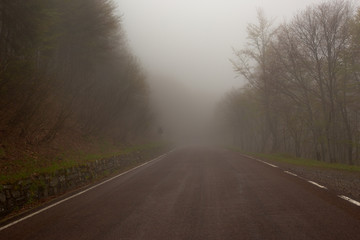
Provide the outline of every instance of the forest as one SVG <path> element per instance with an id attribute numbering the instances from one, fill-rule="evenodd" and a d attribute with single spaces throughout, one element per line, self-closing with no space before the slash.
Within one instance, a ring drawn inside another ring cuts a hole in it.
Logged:
<path id="1" fill-rule="evenodd" d="M 90 142 L 96 139 L 105 139 L 110 142 L 124 144 L 149 140 L 149 135 L 156 132 L 147 76 L 141 65 L 130 49 L 120 16 L 112 0 L 5 0 L 0 3 L 0 158 L 11 158 L 11 154 L 23 151 L 31 152 L 43 149 L 57 151 L 73 145 Z M 360 9 L 350 1 L 328 1 L 305 8 L 288 20 L 268 19 L 262 10 L 258 10 L 257 22 L 247 25 L 247 44 L 242 48 L 233 50 L 232 64 L 236 74 L 247 81 L 246 86 L 230 90 L 217 105 L 216 116 L 223 130 L 218 131 L 216 125 L 208 128 L 217 131 L 218 135 L 210 134 L 218 143 L 223 131 L 231 138 L 232 144 L 247 152 L 261 152 L 282 153 L 329 162 L 360 164 Z M 184 122 L 184 106 L 165 111 L 177 125 Z M 200 100 L 194 99 L 179 91 L 178 97 L 171 94 L 165 99 L 158 99 L 162 104 L 182 97 L 194 103 L 187 106 L 196 106 Z M 189 123 L 195 126 L 194 114 L 189 113 Z M 171 88 L 160 88 L 163 94 Z M 182 127 L 179 132 L 187 132 Z"/>
<path id="2" fill-rule="evenodd" d="M 352 164 L 360 164 L 360 10 L 349 1 L 330 1 L 310 6 L 299 12 L 289 20 L 276 25 L 273 20 L 267 18 L 262 10 L 258 10 L 258 22 L 247 26 L 247 45 L 240 49 L 234 49 L 234 56 L 231 60 L 236 73 L 247 80 L 246 86 L 229 91 L 219 104 L 217 109 L 217 113 L 233 144 L 246 152 L 266 152 L 290 154 L 299 157 L 316 159 L 321 161 Z"/>
<path id="3" fill-rule="evenodd" d="M 18 149 L 33 150 L 40 146 L 59 148 L 66 142 L 83 142 L 93 138 L 103 138 L 109 141 L 125 143 L 143 137 L 150 126 L 152 117 L 149 105 L 149 90 L 144 71 L 129 49 L 125 33 L 122 27 L 122 19 L 117 15 L 114 2 L 107 0 L 5 0 L 0 2 L 0 148 L 0 158 L 10 154 Z"/>

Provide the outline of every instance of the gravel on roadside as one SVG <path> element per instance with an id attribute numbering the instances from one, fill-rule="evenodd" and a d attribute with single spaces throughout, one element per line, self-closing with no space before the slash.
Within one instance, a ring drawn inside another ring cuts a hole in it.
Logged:
<path id="1" fill-rule="evenodd" d="M 263 160 L 267 162 L 275 164 L 284 170 L 295 173 L 299 176 L 304 178 L 318 183 L 322 185 L 327 187 L 330 191 L 334 191 L 337 195 L 344 195 L 360 202 L 360 172 L 332 169 L 317 167 L 301 166 L 287 163 L 279 162 L 261 158 Z"/>

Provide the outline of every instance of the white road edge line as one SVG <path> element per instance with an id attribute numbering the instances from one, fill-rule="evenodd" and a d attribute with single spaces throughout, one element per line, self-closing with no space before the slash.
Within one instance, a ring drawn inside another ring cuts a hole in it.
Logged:
<path id="1" fill-rule="evenodd" d="M 360 202 L 359 202 L 355 200 L 350 198 L 343 195 L 341 195 L 337 196 L 347 201 L 360 207 Z"/>
<path id="2" fill-rule="evenodd" d="M 39 213 L 43 212 L 60 204 L 69 200 L 85 193 L 106 183 L 113 180 L 134 170 L 148 164 L 152 162 L 160 159 L 164 157 L 167 154 L 164 154 L 150 161 L 144 163 L 131 169 L 117 175 L 100 183 L 93 186 L 75 194 L 69 197 L 59 201 L 40 210 L 24 217 L 20 219 L 10 223 L 0 228 L 0 232 L 1 231 L 14 225 L 27 219 L 39 214 Z"/>
<path id="3" fill-rule="evenodd" d="M 297 177 L 298 177 L 298 175 L 294 173 L 288 171 L 284 171 L 284 173 Z"/>
<path id="4" fill-rule="evenodd" d="M 293 176 L 297 177 L 306 181 L 320 188 L 325 189 L 327 190 L 328 188 L 313 181 L 311 181 L 297 175 L 297 174 L 287 171 L 283 171 L 286 173 Z M 257 161 L 268 165 L 275 168 L 279 168 L 278 166 L 271 164 L 267 162 L 263 161 L 259 159 L 257 159 L 247 155 L 242 155 L 246 157 Z M 358 202 L 357 201 L 356 206 L 358 203 L 360 207 L 360 203 Z M 356 202 L 356 201 L 351 199 L 351 200 Z M 349 199 L 348 201 L 350 201 Z"/>
<path id="5" fill-rule="evenodd" d="M 258 161 L 268 165 L 275 168 L 280 168 L 277 166 L 264 161 L 260 160 L 258 160 Z"/>
<path id="6" fill-rule="evenodd" d="M 275 168 L 280 168 L 277 166 L 269 163 L 255 158 L 247 155 L 242 155 L 253 160 L 255 160 L 259 162 L 263 163 Z"/>
<path id="7" fill-rule="evenodd" d="M 318 187 L 323 189 L 327 189 L 327 187 L 321 185 L 315 182 L 308 180 L 308 182 Z"/>

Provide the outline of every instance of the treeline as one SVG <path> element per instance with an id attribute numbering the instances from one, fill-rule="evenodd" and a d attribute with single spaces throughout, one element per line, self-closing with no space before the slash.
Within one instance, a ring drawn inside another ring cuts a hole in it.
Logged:
<path id="1" fill-rule="evenodd" d="M 233 90 L 227 94 L 219 105 L 219 112 L 227 128 L 233 135 L 234 143 L 246 151 L 290 153 L 299 157 L 315 158 L 322 161 L 350 163 L 359 163 L 360 157 L 360 11 L 348 1 L 329 1 L 321 4 L 311 6 L 300 12 L 290 20 L 276 27 L 270 21 L 266 19 L 261 11 L 258 12 L 258 23 L 248 25 L 248 42 L 246 48 L 239 50 L 234 50 L 236 57 L 232 62 L 235 70 L 238 74 L 248 80 L 248 85 L 241 89 Z"/>
<path id="2" fill-rule="evenodd" d="M 147 129 L 150 122 L 150 112 L 148 108 L 148 89 L 143 71 L 127 47 L 126 38 L 121 26 L 121 18 L 116 15 L 113 2 L 108 0 L 4 0 L 0 2 L 0 135 L 1 141 L 23 140 L 28 144 L 38 144 L 52 142 L 60 132 L 71 131 L 85 136 L 108 136 L 118 141 L 122 141 L 139 135 Z"/>

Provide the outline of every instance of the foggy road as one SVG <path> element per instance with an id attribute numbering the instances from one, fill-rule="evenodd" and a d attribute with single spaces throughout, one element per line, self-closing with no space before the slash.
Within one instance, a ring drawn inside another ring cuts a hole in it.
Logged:
<path id="1" fill-rule="evenodd" d="M 237 153 L 222 149 L 198 147 L 175 150 L 164 156 L 88 191 L 25 220 L 0 231 L 0 239 L 53 239 L 167 239 L 313 239 L 359 239 L 360 229 L 360 208 L 338 197 L 335 193 L 318 187 L 303 180 L 285 173 L 279 168 L 275 168 L 260 162 L 244 157 Z"/>

